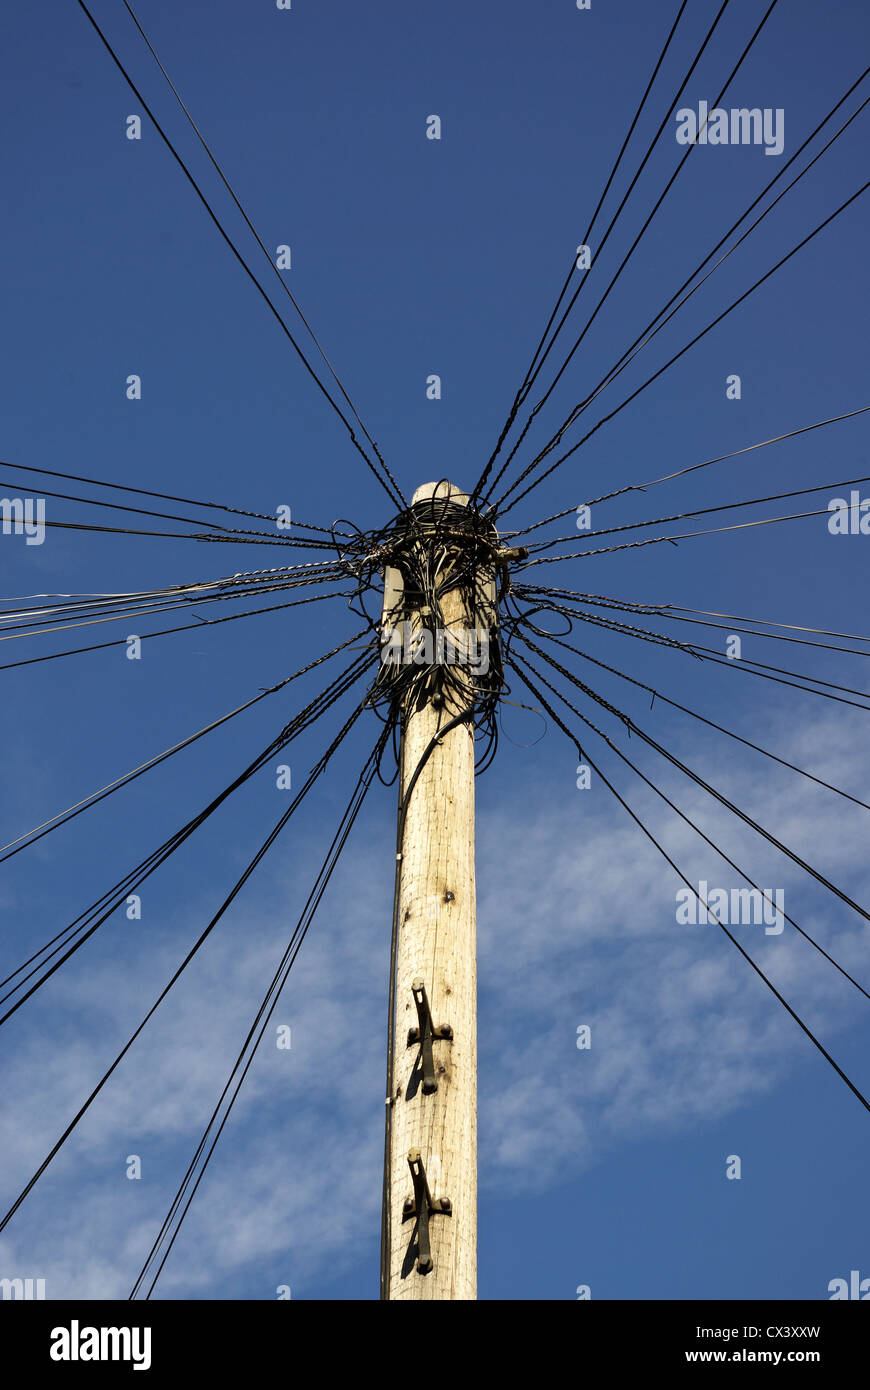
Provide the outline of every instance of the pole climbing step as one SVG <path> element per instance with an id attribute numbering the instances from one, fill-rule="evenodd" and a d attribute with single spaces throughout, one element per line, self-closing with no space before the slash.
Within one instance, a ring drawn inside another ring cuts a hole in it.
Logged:
<path id="1" fill-rule="evenodd" d="M 428 1095 L 437 1091 L 438 1083 L 435 1072 L 433 1049 L 433 1042 L 437 1040 L 453 1041 L 453 1029 L 448 1025 L 434 1026 L 425 984 L 421 978 L 412 983 L 412 993 L 418 1014 L 418 1027 L 409 1029 L 407 1046 L 420 1045 L 420 1062 L 422 1070 L 422 1089 L 424 1094 Z"/>
<path id="2" fill-rule="evenodd" d="M 452 1215 L 452 1204 L 448 1197 L 432 1198 L 424 1165 L 419 1150 L 413 1149 L 407 1154 L 415 1194 L 404 1202 L 402 1221 L 416 1219 L 417 1252 L 416 1265 L 419 1274 L 428 1274 L 434 1269 L 429 1236 L 429 1219 L 436 1215 Z"/>

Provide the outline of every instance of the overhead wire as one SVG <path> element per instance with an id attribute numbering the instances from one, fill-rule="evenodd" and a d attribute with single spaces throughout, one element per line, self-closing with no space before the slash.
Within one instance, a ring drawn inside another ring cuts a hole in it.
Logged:
<path id="1" fill-rule="evenodd" d="M 674 811 L 687 825 L 758 893 L 761 899 L 769 904 L 825 959 L 834 966 L 836 970 L 866 998 L 870 1001 L 870 992 L 862 985 L 803 928 L 785 911 L 784 906 L 779 906 L 769 892 L 763 889 L 716 843 L 705 833 L 695 821 L 684 812 L 600 729 L 585 717 L 568 698 L 546 679 L 540 671 L 535 671 L 536 676 L 579 718 L 602 739 L 621 760 Z"/>
<path id="2" fill-rule="evenodd" d="M 662 845 L 620 794 L 585 749 L 583 757 L 626 812 L 676 873 L 683 883 L 695 897 L 708 918 L 712 918 L 817 1049 L 840 1077 L 865 1109 L 870 1113 L 870 1102 L 840 1066 L 809 1027 L 792 1007 L 767 975 L 701 897 L 696 886 L 692 885 Z M 520 677 L 544 707 L 547 712 L 573 745 L 579 749 L 580 744 L 533 683 L 515 666 Z"/>
<path id="3" fill-rule="evenodd" d="M 190 184 L 222 238 L 265 302 L 308 373 L 322 394 L 342 421 L 349 435 L 351 443 L 381 486 L 394 503 L 405 505 L 402 495 L 397 486 L 385 480 L 360 443 L 349 420 L 311 365 L 279 311 L 227 232 L 194 177 L 166 134 L 148 103 L 133 81 L 108 39 L 83 0 L 76 0 L 91 24 L 109 55 L 141 105 L 158 134 Z"/>
<path id="4" fill-rule="evenodd" d="M 789 686 L 813 695 L 864 710 L 870 709 L 870 705 L 845 698 L 848 694 L 859 695 L 864 702 L 870 700 L 870 693 L 816 677 L 763 663 L 748 657 L 742 657 L 740 661 L 730 660 L 720 655 L 712 648 L 674 638 L 642 628 L 575 609 L 570 609 L 551 601 L 552 610 L 567 617 L 574 617 L 586 623 L 654 644 L 678 650 L 699 660 L 712 661 L 728 668 L 741 670 L 746 674 Z M 818 690 L 809 685 L 797 684 L 796 681 L 810 681 L 827 689 Z M 782 678 L 786 676 L 796 677 L 795 681 Z M 832 691 L 842 691 L 839 695 Z"/>
<path id="5" fill-rule="evenodd" d="M 495 506 L 492 516 L 503 516 L 569 458 L 605 424 L 614 418 L 708 333 L 721 322 L 795 255 L 809 243 L 866 192 L 870 184 L 869 179 L 853 194 L 841 204 L 745 291 L 710 322 L 660 368 L 643 382 L 613 410 L 601 418 L 587 433 L 506 505 L 502 504 L 527 474 L 528 470 L 512 485 Z"/>
<path id="6" fill-rule="evenodd" d="M 88 532 L 159 538 L 186 539 L 195 541 L 239 545 L 244 544 L 264 546 L 271 545 L 291 547 L 300 543 L 290 538 L 282 538 L 275 536 L 267 538 L 259 538 L 239 532 L 228 534 L 185 532 L 171 532 L 128 527 L 115 527 L 93 523 L 60 521 L 54 519 L 42 518 L 37 523 L 39 527 L 74 530 Z"/>
<path id="7" fill-rule="evenodd" d="M 25 623 L 17 623 L 10 632 L 0 624 L 0 642 L 47 635 L 125 619 L 129 620 L 158 613 L 183 611 L 217 602 L 227 602 L 251 595 L 245 590 L 232 592 L 204 594 L 197 598 L 178 596 L 174 602 L 154 602 L 138 608 L 127 605 L 114 609 L 109 606 L 95 609 L 97 616 L 65 615 L 44 621 L 49 625 L 41 626 Z M 296 589 L 343 582 L 341 575 L 327 575 L 292 581 L 284 581 L 264 586 L 254 591 L 258 597 L 275 592 L 286 592 Z M 331 596 L 342 596 L 335 591 Z"/>
<path id="8" fill-rule="evenodd" d="M 650 708 L 658 701 L 665 703 L 733 740 L 761 754 L 767 758 L 870 812 L 870 804 L 835 785 L 778 755 L 664 694 L 660 690 L 637 679 L 553 634 L 547 634 L 548 640 L 552 641 L 586 661 L 649 693 L 652 697 Z"/>
<path id="9" fill-rule="evenodd" d="M 94 792 L 4 845 L 0 847 L 0 863 L 4 862 L 115 792 L 261 701 L 283 689 L 294 680 L 316 668 L 348 648 L 366 634 L 360 633 L 352 636 L 329 652 L 318 658 L 296 672 L 273 685 L 260 690 L 257 695 L 180 741 Z"/>
<path id="10" fill-rule="evenodd" d="M 549 333 L 575 272 L 575 263 L 572 258 L 572 263 L 522 382 L 516 393 L 495 447 L 470 496 L 472 506 L 485 485 L 506 437 L 537 376 L 536 365 Z M 633 117 L 582 239 L 583 246 L 588 243 L 598 217 L 651 91 L 687 4 L 687 0 L 682 0 L 678 11 Z M 672 104 L 672 110 L 693 69 L 690 69 Z"/>
<path id="11" fill-rule="evenodd" d="M 644 540 L 622 543 L 608 547 L 600 547 L 573 553 L 554 556 L 539 556 L 520 563 L 518 569 L 523 570 L 545 563 L 557 563 L 567 560 L 617 552 L 665 542 L 674 543 L 681 540 L 750 529 L 773 524 L 821 516 L 830 516 L 830 508 L 824 508 L 805 512 L 767 518 L 720 527 L 710 528 L 700 531 L 648 538 Z"/>
<path id="12" fill-rule="evenodd" d="M 124 5 L 205 152 L 275 275 L 282 289 L 289 299 L 301 320 L 349 408 L 364 434 L 402 505 L 407 506 L 406 500 L 375 442 L 360 417 L 358 412 L 295 297 L 283 277 L 224 172 L 157 54 L 128 0 L 123 0 Z"/>
<path id="13" fill-rule="evenodd" d="M 536 456 L 535 465 L 548 455 L 559 442 L 568 428 L 631 363 L 638 355 L 676 315 L 685 304 L 706 284 L 716 271 L 742 244 L 779 203 L 813 167 L 870 103 L 868 96 L 825 144 L 822 148 L 771 202 L 696 284 L 686 287 L 760 199 L 773 185 L 789 165 L 784 166 L 714 249 L 679 288 L 667 303 L 649 322 L 629 347 L 604 375 L 592 392 L 576 405 L 558 431 Z M 812 139 L 812 134 L 805 143 Z"/>
<path id="14" fill-rule="evenodd" d="M 740 215 L 724 235 L 682 283 L 663 307 L 657 311 L 629 346 L 608 370 L 588 396 L 576 404 L 557 432 L 539 452 L 514 485 L 505 490 L 504 498 L 555 448 L 567 430 L 578 418 L 672 319 L 777 206 L 786 195 L 800 182 L 870 104 L 870 97 L 866 98 L 807 163 L 773 199 L 695 285 L 690 284 L 789 168 L 870 72 L 868 67 L 852 85 Z M 660 199 L 619 269 L 581 332 L 552 387 L 536 408 L 536 414 L 545 403 L 592 324 L 662 200 Z M 533 415 L 523 433 L 523 439 L 533 420 Z"/>
<path id="15" fill-rule="evenodd" d="M 317 594 L 298 599 L 210 619 L 201 618 L 196 622 L 138 635 L 141 641 L 180 632 L 199 629 L 244 618 L 258 616 L 266 613 L 323 601 L 346 595 L 339 593 Z M 127 638 L 119 638 L 105 642 L 35 657 L 0 664 L 0 670 L 6 670 L 63 658 L 73 655 L 87 653 L 125 644 Z"/>
<path id="16" fill-rule="evenodd" d="M 189 839 L 192 834 L 240 787 L 252 778 L 274 754 L 288 745 L 342 697 L 372 665 L 375 658 L 368 652 L 352 660 L 351 665 L 284 727 L 277 737 L 199 813 L 192 818 L 64 928 L 1 983 L 6 985 L 42 955 L 43 960 L 0 998 L 0 1007 L 19 992 L 28 980 L 43 971 L 36 983 L 30 986 L 0 1018 L 0 1027 L 102 926 L 128 896 Z M 56 956 L 57 960 L 49 967 L 47 962 Z"/>
<path id="17" fill-rule="evenodd" d="M 278 536 L 274 533 L 242 528 L 232 528 L 206 519 L 186 517 L 104 500 L 63 493 L 41 488 L 40 495 L 46 498 L 83 503 L 90 506 L 134 513 L 142 516 L 179 522 L 191 525 L 210 527 L 227 538 L 252 537 L 273 540 L 277 539 L 286 544 L 309 549 L 328 549 L 327 543 L 311 537 Z M 6 486 L 5 482 L 0 479 L 0 486 Z M 10 465 L 0 464 L 3 468 Z M 147 531 L 140 534 L 152 534 Z M 160 535 L 173 533 L 155 533 Z"/>
<path id="18" fill-rule="evenodd" d="M 566 544 L 571 544 L 604 535 L 615 534 L 684 519 L 698 517 L 768 502 L 806 495 L 815 492 L 851 486 L 870 481 L 870 476 L 866 476 L 802 488 L 713 506 L 705 507 L 657 518 L 648 518 L 611 527 L 594 529 L 581 534 L 577 532 L 567 536 L 546 538 L 527 547 L 530 555 L 535 554 L 552 546 Z"/>
<path id="19" fill-rule="evenodd" d="M 566 370 L 584 337 L 617 282 L 695 147 L 694 142 L 689 145 L 631 245 L 547 391 L 533 409 L 520 435 L 492 485 L 493 490 L 521 446 L 535 419 L 551 395 Z M 616 212 L 601 243 L 595 251 L 598 256 L 625 205 L 646 162 L 650 156 L 682 92 L 727 6 L 729 0 L 725 0 L 718 12 L 690 71 L 660 125 L 643 161 Z M 713 104 L 716 108 L 751 50 L 778 1 L 771 0 L 769 6 L 745 47 Z M 563 326 L 586 281 L 585 275 L 559 325 Z M 555 333 L 549 347 L 555 343 Z"/>
<path id="20" fill-rule="evenodd" d="M 168 994 L 223 916 L 301 801 L 315 782 L 362 712 L 365 704 L 365 698 L 356 708 L 310 774 L 304 785 L 249 863 L 143 1018 L 41 1163 L 0 1221 L 0 1234 L 3 1231 L 113 1074 Z"/>
<path id="21" fill-rule="evenodd" d="M 1 460 L 2 466 L 29 473 L 34 473 L 83 483 L 108 489 L 127 492 L 157 499 L 171 501 L 206 509 L 214 509 L 229 513 L 267 521 L 275 521 L 274 516 L 227 505 L 204 501 L 142 488 L 136 486 L 38 467 L 32 464 L 22 465 L 15 464 L 8 460 Z M 328 535 L 332 534 L 330 528 L 310 524 L 293 519 L 292 525 L 303 529 L 321 532 Z"/>
<path id="22" fill-rule="evenodd" d="M 375 746 L 366 761 L 302 912 L 242 1045 L 228 1078 L 156 1238 L 133 1285 L 129 1298 L 135 1300 L 151 1279 L 144 1299 L 150 1299 L 221 1136 L 292 969 L 375 775 L 381 753 L 390 735 L 386 726 L 379 734 Z M 283 825 L 280 821 L 271 834 L 269 842 L 274 842 Z"/>
<path id="23" fill-rule="evenodd" d="M 744 823 L 870 924 L 870 913 L 807 861 L 791 849 L 709 782 L 684 763 L 638 725 L 634 719 L 620 711 L 595 691 L 570 672 L 529 638 L 524 638 L 525 643 L 551 666 L 572 683 L 597 704 L 619 719 L 630 734 L 639 738 Z"/>
<path id="24" fill-rule="evenodd" d="M 864 657 L 870 656 L 870 651 L 817 642 L 806 639 L 739 626 L 740 618 L 729 624 L 709 622 L 683 616 L 684 613 L 701 610 L 687 610 L 675 611 L 674 605 L 655 605 L 634 603 L 564 590 L 523 586 L 514 592 L 533 602 L 537 597 L 569 597 L 574 601 L 579 600 L 594 607 L 640 614 L 646 616 L 708 627 L 733 633 L 798 644 L 821 650 L 829 650 L 843 654 Z M 850 640 L 870 642 L 870 638 L 856 637 Z M 829 634 L 841 636 L 846 634 Z"/>
<path id="25" fill-rule="evenodd" d="M 722 462 L 756 450 L 844 420 L 854 418 L 870 411 L 870 405 L 868 405 L 782 434 L 747 446 L 641 483 L 629 484 L 583 503 L 589 508 L 634 491 L 644 492 L 650 488 Z M 577 512 L 577 506 L 571 506 L 519 530 L 501 533 L 503 539 L 524 536 L 535 530 Z"/>

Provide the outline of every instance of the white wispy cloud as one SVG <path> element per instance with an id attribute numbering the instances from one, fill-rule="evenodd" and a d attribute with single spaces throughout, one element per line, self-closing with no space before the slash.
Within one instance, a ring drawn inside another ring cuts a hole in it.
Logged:
<path id="1" fill-rule="evenodd" d="M 646 1135 L 665 1135 L 714 1121 L 772 1090 L 812 1046 L 715 925 L 677 926 L 675 876 L 594 777 L 590 792 L 573 789 L 573 754 L 565 742 L 565 793 L 525 789 L 522 810 L 503 808 L 480 819 L 478 861 L 481 1004 L 481 1169 L 483 1193 L 542 1190 Z M 311 1280 L 351 1268 L 376 1235 L 380 1200 L 390 828 L 382 810 L 361 823 L 296 968 L 159 1286 L 162 1296 L 201 1297 L 235 1286 L 274 1298 L 267 1268 L 302 1293 Z M 323 850 L 316 836 L 305 835 L 235 905 L 0 1240 L 0 1273 L 47 1277 L 49 1296 L 125 1297 L 215 1102 L 306 893 L 308 876 Z M 204 893 L 148 937 L 143 930 L 122 952 L 91 950 L 89 966 L 57 976 L 32 1024 L 11 1029 L 0 1112 L 3 1147 L 2 1196 L 12 1200 L 166 979 L 214 906 Z M 866 813 L 759 760 L 728 758 L 698 739 L 681 746 L 682 756 L 863 903 L 870 898 Z M 705 796 L 656 770 L 662 787 L 765 888 L 783 888 L 790 913 L 864 983 L 869 978 L 867 925 Z M 790 1001 L 831 1046 L 866 1004 L 787 924 L 781 937 L 747 925 L 735 932 Z M 839 785 L 854 788 L 856 724 L 814 720 L 757 736 Z M 625 769 L 612 777 L 691 880 L 729 887 L 741 881 L 648 791 L 632 788 Z M 127 1181 L 124 1162 L 131 1152 L 143 1157 L 143 1181 Z M 292 1026 L 292 1051 L 275 1048 L 274 1024 Z M 592 1027 L 592 1049 L 577 1051 L 576 1028 Z"/>

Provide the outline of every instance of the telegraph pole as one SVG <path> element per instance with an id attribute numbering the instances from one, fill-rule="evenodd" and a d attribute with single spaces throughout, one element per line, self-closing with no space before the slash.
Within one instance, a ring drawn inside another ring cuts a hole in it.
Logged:
<path id="1" fill-rule="evenodd" d="M 407 555 L 397 554 L 385 569 L 384 630 L 402 631 L 404 664 L 409 664 L 408 643 L 419 658 L 420 679 L 406 681 L 401 700 L 402 729 L 395 916 L 395 1012 L 384 1223 L 387 1241 L 381 1295 L 392 1300 L 474 1300 L 476 1296 L 477 1122 L 476 939 L 474 828 L 474 736 L 475 670 L 495 624 L 494 566 L 480 566 L 477 550 L 471 582 L 461 508 L 468 508 L 468 496 L 450 483 L 425 484 L 415 492 L 411 510 L 418 526 Z M 417 578 L 422 572 L 430 577 L 429 589 Z"/>

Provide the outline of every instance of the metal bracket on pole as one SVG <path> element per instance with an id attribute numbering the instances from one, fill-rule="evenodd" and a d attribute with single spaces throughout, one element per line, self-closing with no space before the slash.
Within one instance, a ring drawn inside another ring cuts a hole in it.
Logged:
<path id="1" fill-rule="evenodd" d="M 418 1027 L 409 1029 L 408 1038 L 408 1047 L 420 1043 L 423 1081 L 422 1088 L 424 1094 L 431 1094 L 438 1090 L 432 1046 L 434 1040 L 453 1040 L 453 1030 L 449 1025 L 435 1026 L 433 1020 L 424 982 L 418 978 L 412 984 L 412 992 L 418 1015 Z"/>
<path id="2" fill-rule="evenodd" d="M 416 1217 L 417 1223 L 417 1268 L 419 1273 L 427 1274 L 434 1268 L 429 1238 L 429 1217 L 440 1214 L 452 1215 L 452 1203 L 446 1196 L 433 1201 L 429 1187 L 424 1165 L 419 1150 L 413 1149 L 408 1152 L 408 1161 L 414 1188 L 414 1195 L 405 1201 L 403 1208 L 403 1222 Z"/>

